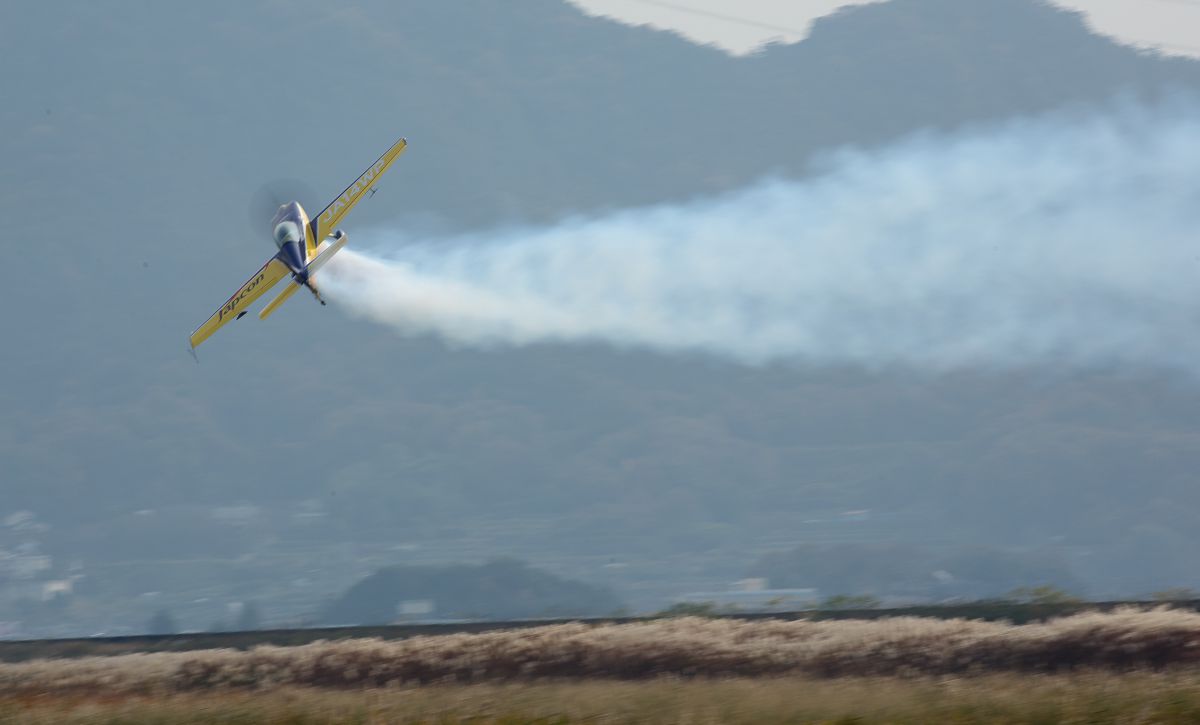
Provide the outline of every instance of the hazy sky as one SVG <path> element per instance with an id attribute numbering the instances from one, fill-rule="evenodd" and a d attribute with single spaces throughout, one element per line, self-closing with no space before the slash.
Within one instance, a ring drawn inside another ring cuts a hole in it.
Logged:
<path id="1" fill-rule="evenodd" d="M 799 41 L 815 19 L 851 2 L 844 0 L 571 0 L 588 11 L 636 24 L 645 24 L 677 30 L 699 42 L 714 43 L 737 53 L 746 52 L 769 40 Z M 1055 0 L 1057 4 L 1086 12 L 1096 30 L 1134 44 L 1158 46 L 1162 51 L 1200 57 L 1200 0 Z"/>

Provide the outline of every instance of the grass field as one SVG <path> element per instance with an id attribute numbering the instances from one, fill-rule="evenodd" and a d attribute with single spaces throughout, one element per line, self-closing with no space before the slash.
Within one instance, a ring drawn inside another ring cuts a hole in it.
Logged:
<path id="1" fill-rule="evenodd" d="M 249 723 L 292 725 L 327 723 L 559 723 L 715 723 L 893 723 L 902 725 L 923 723 L 1200 723 L 1200 671 L 1166 673 L 1088 673 L 1068 675 L 987 675 L 964 678 L 777 678 L 700 680 L 662 679 L 639 682 L 590 681 L 559 683 L 444 685 L 357 690 L 284 689 L 265 692 L 178 694 L 156 697 L 103 695 L 0 697 L 0 723 L 26 724 Z"/>
<path id="2" fill-rule="evenodd" d="M 880 723 L 1200 723 L 1200 613 L 1164 610 L 1080 614 L 1036 624 L 902 618 L 867 621 L 741 621 L 683 618 L 614 625 L 569 624 L 520 630 L 414 638 L 399 641 L 347 640 L 290 647 L 151 653 L 0 664 L 0 723 L 327 723 L 456 722 Z"/>

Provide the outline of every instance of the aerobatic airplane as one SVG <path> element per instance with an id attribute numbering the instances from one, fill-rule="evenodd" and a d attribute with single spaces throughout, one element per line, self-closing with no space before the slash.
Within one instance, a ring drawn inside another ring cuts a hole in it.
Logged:
<path id="1" fill-rule="evenodd" d="M 296 200 L 280 205 L 271 223 L 275 243 L 279 251 L 245 283 L 203 324 L 192 333 L 189 339 L 192 351 L 225 324 L 246 314 L 250 305 L 289 273 L 292 281 L 259 312 L 260 319 L 265 319 L 302 286 L 307 287 L 321 304 L 325 304 L 311 277 L 346 244 L 347 236 L 335 227 L 349 210 L 370 191 L 373 196 L 376 181 L 405 149 L 407 142 L 402 137 L 353 183 L 315 218 L 310 220 L 302 206 Z"/>

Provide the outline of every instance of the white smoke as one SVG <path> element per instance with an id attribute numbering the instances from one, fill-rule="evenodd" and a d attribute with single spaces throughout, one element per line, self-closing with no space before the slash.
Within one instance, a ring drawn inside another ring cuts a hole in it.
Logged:
<path id="1" fill-rule="evenodd" d="M 1023 121 L 959 136 L 926 135 L 875 153 L 843 151 L 827 160 L 823 174 L 804 181 L 771 181 L 719 198 L 571 219 L 549 227 L 420 240 L 400 231 L 365 235 L 371 254 L 345 251 L 332 263 L 323 284 L 343 307 L 412 335 L 432 334 L 461 345 L 518 345 L 548 341 L 594 341 L 666 351 L 704 351 L 751 363 L 780 360 L 939 369 L 966 366 L 1007 367 L 1047 363 L 1070 366 L 1128 365 L 1198 370 L 1200 360 L 1200 108 L 1179 102 L 1168 107 Z"/>

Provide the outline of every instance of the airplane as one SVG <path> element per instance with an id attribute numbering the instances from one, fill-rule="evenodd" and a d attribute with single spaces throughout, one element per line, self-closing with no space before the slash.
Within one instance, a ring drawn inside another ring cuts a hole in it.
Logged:
<path id="1" fill-rule="evenodd" d="M 291 274 L 291 282 L 259 312 L 259 318 L 264 320 L 299 289 L 305 286 L 321 304 L 326 305 L 311 277 L 346 244 L 347 235 L 336 227 L 345 215 L 369 191 L 373 191 L 377 180 L 406 148 L 408 142 L 402 137 L 318 215 L 310 221 L 303 207 L 296 201 L 281 204 L 270 223 L 278 251 L 205 322 L 189 336 L 190 351 L 195 357 L 195 349 L 229 321 L 243 317 L 248 311 L 249 306 L 286 276 Z"/>

